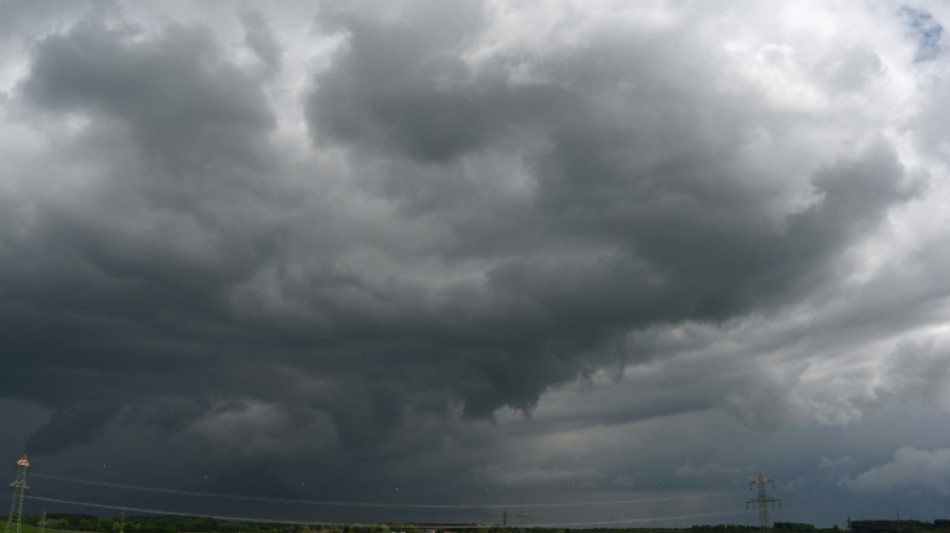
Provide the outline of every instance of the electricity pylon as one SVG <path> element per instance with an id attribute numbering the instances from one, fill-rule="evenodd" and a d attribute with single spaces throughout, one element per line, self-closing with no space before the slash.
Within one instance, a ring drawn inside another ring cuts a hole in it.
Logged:
<path id="1" fill-rule="evenodd" d="M 9 485 L 12 491 L 11 504 L 8 518 L 4 528 L 4 533 L 11 533 L 11 525 L 15 524 L 14 533 L 21 533 L 21 526 L 23 510 L 23 504 L 25 492 L 29 488 L 26 482 L 27 470 L 30 466 L 27 456 L 23 455 L 16 463 L 17 467 L 17 475 L 15 480 Z"/>
<path id="2" fill-rule="evenodd" d="M 750 490 L 752 490 L 753 485 L 757 485 L 757 496 L 747 501 L 747 508 L 758 509 L 760 530 L 764 532 L 770 527 L 769 507 L 773 508 L 777 504 L 781 508 L 781 500 L 768 495 L 766 485 L 771 483 L 774 490 L 774 481 L 765 477 L 764 474 L 760 474 L 756 480 L 750 482 Z"/>

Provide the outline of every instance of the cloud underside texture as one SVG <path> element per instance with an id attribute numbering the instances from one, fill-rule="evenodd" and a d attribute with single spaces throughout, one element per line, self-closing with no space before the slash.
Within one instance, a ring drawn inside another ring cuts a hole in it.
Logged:
<path id="1" fill-rule="evenodd" d="M 532 33 L 516 15 L 474 3 L 417 2 L 380 10 L 358 4 L 315 14 L 313 33 L 334 40 L 322 66 L 289 65 L 264 15 L 243 15 L 243 44 L 226 44 L 203 25 L 78 22 L 34 42 L 23 73 L 3 101 L 9 131 L 22 139 L 0 168 L 0 341 L 16 370 L 2 376 L 4 394 L 41 403 L 53 411 L 49 424 L 32 435 L 30 449 L 48 454 L 91 439 L 110 423 L 151 425 L 170 435 L 187 429 L 213 436 L 273 436 L 270 450 L 295 448 L 278 437 L 290 427 L 328 449 L 376 447 L 413 419 L 491 416 L 504 407 L 530 411 L 544 392 L 602 369 L 651 362 L 662 365 L 663 354 L 637 342 L 643 332 L 695 323 L 727 331 L 751 317 L 781 317 L 786 310 L 843 290 L 864 263 L 858 252 L 887 230 L 889 217 L 925 195 L 927 174 L 910 170 L 892 130 L 897 98 L 887 91 L 896 73 L 870 42 L 820 50 L 774 20 L 766 24 L 803 41 L 797 57 L 778 45 L 756 44 L 747 52 L 724 44 L 741 25 L 670 8 L 665 17 L 588 15 L 571 29 L 553 23 Z M 947 287 L 925 268 L 917 272 L 922 289 L 907 298 L 941 300 Z M 725 391 L 694 404 L 671 402 L 668 411 L 704 409 L 726 397 Z M 281 84 L 292 67 L 307 73 L 300 87 Z"/>

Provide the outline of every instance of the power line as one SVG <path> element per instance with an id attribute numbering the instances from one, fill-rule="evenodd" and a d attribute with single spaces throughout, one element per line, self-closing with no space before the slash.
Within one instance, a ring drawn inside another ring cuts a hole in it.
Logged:
<path id="1" fill-rule="evenodd" d="M 664 520 L 702 518 L 729 516 L 735 516 L 745 513 L 742 511 L 731 511 L 727 512 L 703 513 L 674 515 L 634 518 L 617 520 L 597 521 L 573 522 L 544 523 L 540 524 L 528 524 L 528 527 L 549 527 L 547 528 L 560 527 L 591 526 L 618 525 L 653 522 Z"/>
<path id="2" fill-rule="evenodd" d="M 182 516 L 241 522 L 290 524 L 317 523 L 331 525 L 343 525 L 348 524 L 360 526 L 383 525 L 381 524 L 368 524 L 348 522 L 344 523 L 318 522 L 311 522 L 304 520 L 294 520 L 209 514 L 156 509 L 114 505 L 35 496 L 26 496 L 27 499 L 46 502 L 114 510 L 156 515 Z M 663 520 L 701 518 L 736 515 L 742 512 L 718 512 L 716 513 L 706 513 L 656 516 L 602 521 L 572 522 L 560 522 L 528 524 L 524 527 L 566 527 L 589 526 L 618 525 L 654 522 Z M 487 526 L 483 524 L 460 524 L 451 526 L 452 530 L 463 529 L 477 529 Z M 425 526 L 429 524 L 420 523 L 416 526 Z"/>
<path id="3" fill-rule="evenodd" d="M 182 516 L 208 518 L 227 521 L 260 522 L 292 524 L 298 524 L 302 522 L 283 519 L 260 518 L 205 514 L 156 509 L 114 505 L 70 500 L 36 496 L 27 496 L 26 498 L 31 500 L 104 509 L 135 512 L 146 514 L 176 516 Z"/>
<path id="4" fill-rule="evenodd" d="M 376 508 L 437 509 L 481 509 L 494 510 L 512 507 L 537 508 L 601 506 L 660 502 L 714 497 L 735 494 L 742 491 L 724 491 L 628 499 L 581 502 L 548 502 L 521 504 L 502 503 L 492 504 L 438 504 L 416 503 L 397 503 L 354 501 L 296 499 L 240 495 L 198 491 L 191 491 L 102 481 L 79 478 L 33 473 L 33 477 L 105 487 L 176 495 L 258 502 L 323 506 Z"/>

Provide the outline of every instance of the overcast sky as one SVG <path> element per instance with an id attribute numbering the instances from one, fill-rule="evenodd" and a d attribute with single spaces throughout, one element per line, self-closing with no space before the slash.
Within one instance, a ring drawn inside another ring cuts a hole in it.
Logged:
<path id="1" fill-rule="evenodd" d="M 315 521 L 424 520 L 499 522 L 504 507 L 525 504 L 526 523 L 756 523 L 747 483 L 761 472 L 775 479 L 776 520 L 842 525 L 851 518 L 950 518 L 950 89 L 946 2 L 562 1 L 551 2 L 410 0 L 387 2 L 0 2 L 0 458 L 11 481 L 19 454 L 31 454 L 33 496 L 107 506 Z M 345 505 L 290 504 L 120 489 L 91 482 L 246 496 L 351 502 Z M 117 515 L 116 510 L 32 500 L 28 512 L 64 509 Z"/>

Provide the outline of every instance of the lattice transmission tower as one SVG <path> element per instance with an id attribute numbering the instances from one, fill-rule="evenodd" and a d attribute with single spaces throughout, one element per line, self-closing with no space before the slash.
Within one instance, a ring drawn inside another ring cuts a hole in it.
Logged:
<path id="1" fill-rule="evenodd" d="M 757 486 L 757 496 L 747 501 L 747 508 L 758 509 L 760 530 L 764 532 L 771 527 L 769 512 L 769 508 L 774 508 L 776 504 L 781 508 L 781 500 L 770 496 L 767 491 L 767 484 L 771 483 L 774 491 L 774 481 L 765 477 L 764 474 L 760 474 L 756 480 L 750 482 L 750 490 L 752 490 L 753 486 Z"/>
<path id="2" fill-rule="evenodd" d="M 11 533 L 11 529 L 16 533 L 21 533 L 21 526 L 25 493 L 29 488 L 26 481 L 27 471 L 30 466 L 30 464 L 25 454 L 16 462 L 17 468 L 17 474 L 15 480 L 9 485 L 11 489 L 11 505 L 8 518 L 4 528 L 4 533 Z"/>

